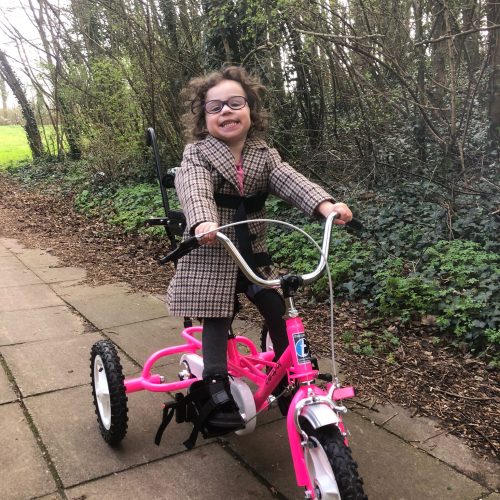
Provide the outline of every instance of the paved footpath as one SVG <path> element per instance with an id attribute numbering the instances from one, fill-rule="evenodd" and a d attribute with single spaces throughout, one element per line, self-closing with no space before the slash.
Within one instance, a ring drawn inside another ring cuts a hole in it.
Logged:
<path id="1" fill-rule="evenodd" d="M 0 500 L 40 498 L 49 499 L 228 499 L 304 498 L 295 484 L 283 420 L 275 409 L 263 415 L 255 432 L 247 436 L 232 435 L 226 439 L 205 441 L 201 438 L 193 451 L 186 451 L 182 443 L 190 431 L 187 424 L 170 424 L 159 448 L 152 442 L 160 419 L 164 394 L 140 392 L 129 395 L 129 428 L 127 436 L 118 448 L 109 448 L 99 435 L 91 397 L 89 355 L 91 345 L 99 339 L 110 338 L 118 345 L 126 376 L 136 375 L 151 352 L 168 345 L 178 344 L 179 321 L 168 317 L 163 302 L 157 297 L 133 293 L 123 283 L 93 287 L 82 283 L 86 272 L 80 268 L 59 267 L 57 258 L 42 250 L 25 248 L 12 239 L 0 238 Z M 433 499 L 499 500 L 500 466 L 481 461 L 457 439 L 440 432 L 430 419 L 411 418 L 411 412 L 392 405 L 374 407 L 370 411 L 355 404 L 347 417 L 353 452 L 364 480 L 366 492 L 371 500 Z M 173 379 L 178 371 L 178 359 L 163 359 L 156 371 Z M 247 335 L 244 323 L 236 328 Z"/>

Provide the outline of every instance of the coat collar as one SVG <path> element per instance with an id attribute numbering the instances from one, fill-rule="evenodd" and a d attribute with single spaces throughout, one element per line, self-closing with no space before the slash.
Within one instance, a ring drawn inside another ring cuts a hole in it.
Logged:
<path id="1" fill-rule="evenodd" d="M 196 145 L 209 161 L 235 188 L 238 192 L 238 186 L 234 158 L 229 148 L 225 143 L 209 134 L 205 139 L 196 143 Z M 247 139 L 243 152 L 243 165 L 245 170 L 245 160 L 248 156 L 249 151 L 251 149 L 254 157 L 256 153 L 260 157 L 261 154 L 263 159 L 267 156 L 268 147 L 265 141 L 258 139 Z"/>

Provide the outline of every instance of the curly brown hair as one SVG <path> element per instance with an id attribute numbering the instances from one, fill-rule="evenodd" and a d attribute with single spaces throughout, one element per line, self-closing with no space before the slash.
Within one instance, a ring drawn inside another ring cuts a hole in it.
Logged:
<path id="1" fill-rule="evenodd" d="M 185 99 L 186 111 L 182 118 L 184 126 L 184 130 L 187 141 L 191 142 L 204 139 L 208 134 L 205 119 L 205 114 L 203 106 L 207 92 L 211 88 L 217 85 L 224 80 L 232 80 L 237 82 L 242 86 L 245 93 L 250 110 L 251 126 L 247 137 L 254 137 L 265 130 L 267 126 L 267 112 L 263 109 L 261 97 L 265 89 L 258 78 L 246 72 L 243 67 L 233 66 L 229 66 L 207 75 L 191 79 L 182 94 Z"/>

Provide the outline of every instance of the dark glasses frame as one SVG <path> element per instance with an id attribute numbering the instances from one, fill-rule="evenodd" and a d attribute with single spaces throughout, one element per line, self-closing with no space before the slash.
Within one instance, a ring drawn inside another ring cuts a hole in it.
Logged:
<path id="1" fill-rule="evenodd" d="M 206 113 L 211 114 L 216 114 L 221 112 L 226 104 L 230 109 L 237 110 L 244 108 L 248 103 L 247 97 L 235 95 L 237 96 L 232 96 L 227 100 L 211 100 L 206 102 L 202 101 L 198 103 L 191 103 L 191 110 L 193 114 L 197 112 L 197 108 L 202 107 Z M 218 105 L 215 110 L 209 111 L 206 106 L 212 103 L 219 103 L 220 107 Z M 242 104 L 232 105 L 231 100 L 235 98 L 243 99 Z"/>

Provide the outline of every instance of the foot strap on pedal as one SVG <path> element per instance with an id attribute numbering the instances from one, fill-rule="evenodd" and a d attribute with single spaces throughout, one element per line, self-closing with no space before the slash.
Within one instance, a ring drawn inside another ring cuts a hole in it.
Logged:
<path id="1" fill-rule="evenodd" d="M 222 384 L 207 386 L 206 381 L 196 381 L 191 385 L 189 394 L 185 396 L 181 393 L 175 393 L 175 401 L 164 404 L 162 421 L 155 436 L 155 444 L 159 445 L 161 441 L 163 433 L 175 414 L 177 423 L 188 422 L 193 422 L 193 429 L 188 439 L 183 443 L 187 449 L 192 449 L 195 445 L 200 431 L 204 438 L 216 437 L 244 427 L 243 418 L 236 422 L 231 420 L 208 423 L 215 410 L 229 404 L 234 404 L 234 401 Z"/>
<path id="2" fill-rule="evenodd" d="M 192 398 L 189 396 L 185 396 L 181 393 L 176 393 L 174 402 L 166 403 L 164 405 L 162 421 L 155 436 L 155 444 L 159 446 L 164 432 L 175 414 L 177 423 L 193 421 L 196 417 L 196 413 L 194 410 Z"/>

